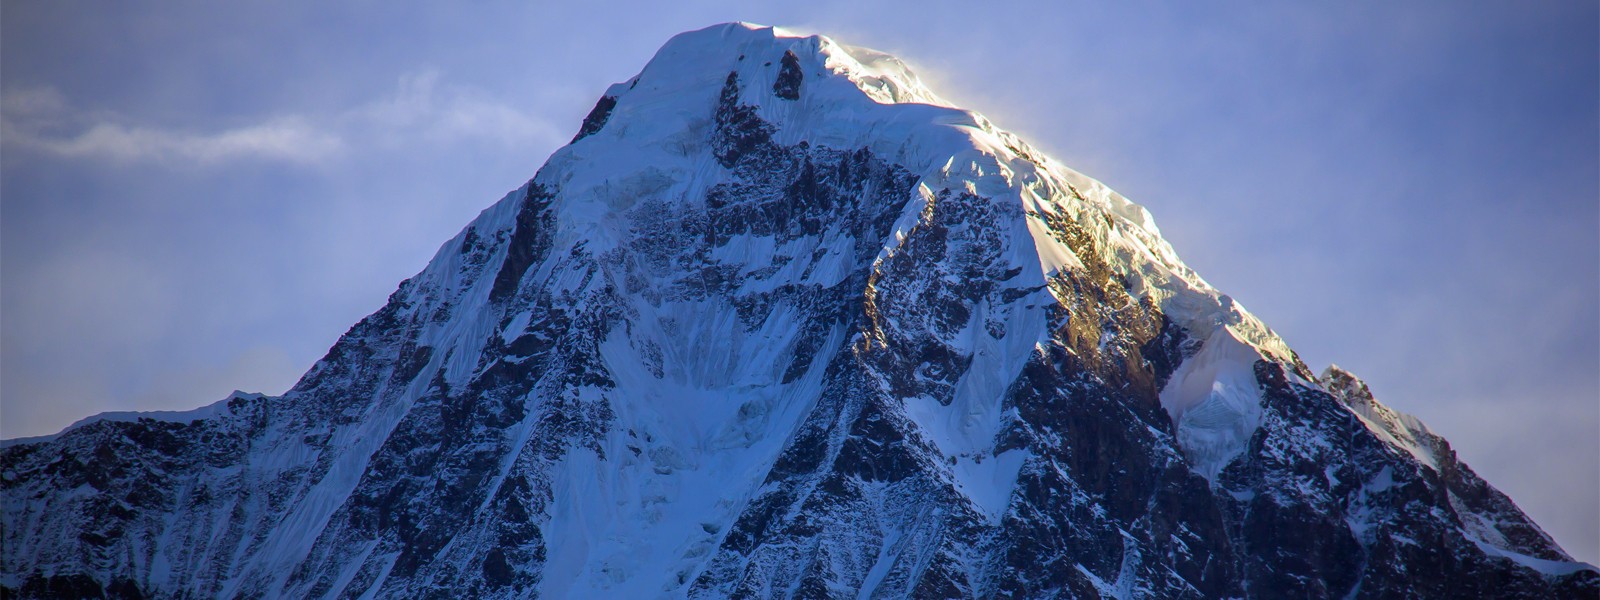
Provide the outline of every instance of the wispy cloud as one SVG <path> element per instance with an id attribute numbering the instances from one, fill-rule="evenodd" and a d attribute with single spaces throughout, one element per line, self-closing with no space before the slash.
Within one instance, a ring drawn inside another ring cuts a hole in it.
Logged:
<path id="1" fill-rule="evenodd" d="M 325 114 L 295 114 L 267 116 L 252 124 L 212 131 L 166 127 L 140 122 L 124 114 L 78 109 L 54 88 L 30 88 L 0 92 L 0 143 L 8 150 L 72 159 L 202 165 L 247 160 L 317 164 L 353 151 L 400 146 L 421 141 L 436 143 L 471 139 L 486 140 L 509 145 L 529 141 L 544 143 L 561 140 L 561 130 L 547 120 L 522 111 L 484 91 L 465 86 L 442 84 L 438 70 L 424 70 L 403 75 L 393 93 L 352 108 Z"/>
<path id="2" fill-rule="evenodd" d="M 425 69 L 400 76 L 396 91 L 390 96 L 352 111 L 343 119 L 353 128 L 384 132 L 394 136 L 410 136 L 436 142 L 463 139 L 485 139 L 509 144 L 530 140 L 544 141 L 563 140 L 563 131 L 547 119 L 522 111 L 482 90 L 465 86 L 440 84 L 441 76 L 437 70 Z"/>
<path id="3" fill-rule="evenodd" d="M 211 163 L 242 159 L 260 159 L 299 162 L 317 161 L 339 153 L 343 148 L 343 140 L 337 136 L 314 128 L 303 118 L 287 117 L 271 119 L 256 125 L 213 132 L 188 132 L 104 122 L 96 123 L 79 132 L 65 135 L 52 134 L 9 119 L 0 120 L 0 137 L 6 145 L 38 151 L 65 158 L 107 159 L 120 162 L 153 161 L 163 162 L 184 161 Z"/>

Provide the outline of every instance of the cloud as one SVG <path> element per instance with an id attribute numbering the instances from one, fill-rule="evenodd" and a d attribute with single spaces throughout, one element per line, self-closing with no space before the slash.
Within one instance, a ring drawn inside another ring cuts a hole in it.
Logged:
<path id="1" fill-rule="evenodd" d="M 548 120 L 520 110 L 489 93 L 467 86 L 441 84 L 439 71 L 428 69 L 402 75 L 393 93 L 364 104 L 325 114 L 294 114 L 263 117 L 252 124 L 213 131 L 186 130 L 141 123 L 131 117 L 113 112 L 79 110 L 54 87 L 8 90 L 0 95 L 0 143 L 7 149 L 67 159 L 202 166 L 244 160 L 310 165 L 358 152 L 422 142 L 435 143 L 482 139 L 510 146 L 526 142 L 559 143 L 563 131 Z"/>
<path id="2" fill-rule="evenodd" d="M 59 114 L 66 111 L 66 100 L 55 88 L 43 87 L 45 88 L 29 88 L 4 92 L 0 97 L 0 113 L 8 116 L 17 115 L 36 118 Z"/>
<path id="3" fill-rule="evenodd" d="M 153 161 L 170 163 L 188 161 L 204 164 L 250 158 L 294 162 L 314 162 L 334 155 L 342 151 L 343 143 L 339 137 L 316 129 L 301 118 L 274 118 L 257 125 L 208 133 L 183 132 L 105 122 L 95 123 L 86 130 L 70 135 L 52 135 L 8 119 L 0 120 L 0 137 L 5 144 L 18 146 L 65 158 L 98 158 L 121 162 Z"/>
<path id="4" fill-rule="evenodd" d="M 394 95 L 351 111 L 345 118 L 352 129 L 367 129 L 374 132 L 438 142 L 468 139 L 486 139 L 508 145 L 531 140 L 541 142 L 564 141 L 563 130 L 548 120 L 517 109 L 488 93 L 472 87 L 440 84 L 441 75 L 436 69 L 425 69 L 401 75 Z"/>

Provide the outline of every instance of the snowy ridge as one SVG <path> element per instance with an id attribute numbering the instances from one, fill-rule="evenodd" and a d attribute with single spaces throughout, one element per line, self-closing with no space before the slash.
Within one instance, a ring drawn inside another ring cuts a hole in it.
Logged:
<path id="1" fill-rule="evenodd" d="M 243 392 L 236 390 L 225 399 L 194 409 L 170 411 L 111 411 L 99 413 L 74 422 L 55 434 L 24 437 L 0 440 L 0 449 L 20 444 L 34 444 L 52 441 L 73 430 L 99 422 L 136 422 L 142 419 L 179 423 L 191 423 L 198 420 L 215 418 L 227 410 L 229 402 L 237 398 L 256 400 L 263 398 L 263 394 Z"/>
<path id="2" fill-rule="evenodd" d="M 1403 449 L 1424 464 L 1436 470 L 1441 466 L 1434 447 L 1437 437 L 1416 417 L 1395 410 L 1377 401 L 1365 383 L 1353 374 L 1336 365 L 1329 365 L 1317 379 L 1323 388 L 1346 404 L 1355 415 L 1359 417 L 1367 428 L 1380 436 L 1397 448 Z"/>
<path id="3" fill-rule="evenodd" d="M 1262 590 L 1305 589 L 1309 595 L 1579 597 L 1600 587 L 1600 575 L 1575 562 L 1418 422 L 1381 406 L 1354 377 L 1334 369 L 1317 382 L 1272 331 L 1181 263 L 1145 209 L 1038 152 L 984 118 L 941 101 L 897 58 L 828 40 L 738 22 L 675 36 L 637 76 L 608 89 L 573 138 L 529 181 L 481 213 L 281 397 L 239 394 L 201 414 L 91 419 L 46 440 L 16 440 L 3 448 L 0 585 L 17 596 L 296 597 L 1182 597 L 1271 596 Z"/>
<path id="4" fill-rule="evenodd" d="M 743 82 L 740 100 L 755 106 L 762 119 L 779 125 L 774 140 L 786 145 L 802 142 L 836 148 L 865 148 L 917 174 L 930 189 L 961 189 L 1022 206 L 1030 214 L 1063 213 L 1091 227 L 1107 262 L 1132 281 L 1131 291 L 1155 299 L 1164 312 L 1192 331 L 1207 332 L 1223 324 L 1272 357 L 1289 360 L 1290 350 L 1267 326 L 1184 265 L 1161 235 L 1148 211 L 1098 182 L 1052 160 L 979 114 L 953 107 L 926 88 L 904 62 L 872 50 L 838 44 L 825 36 L 800 37 L 783 29 L 736 23 L 683 34 L 669 41 L 639 75 L 606 91 L 617 102 L 605 128 L 551 157 L 556 170 L 567 160 L 606 155 L 613 143 L 652 150 L 628 161 L 614 161 L 598 169 L 586 163 L 583 180 L 560 180 L 564 190 L 596 189 L 600 207 L 617 211 L 639 190 L 651 195 L 695 191 L 657 188 L 669 181 L 706 181 L 697 165 L 636 176 L 634 187 L 606 186 L 619 175 L 638 172 L 634 165 L 682 162 L 683 134 L 705 128 L 704 106 L 716 100 L 711 93 L 731 71 Z M 806 94 L 794 103 L 776 100 L 760 91 L 772 88 L 777 71 L 771 67 L 792 51 L 807 75 Z M 1044 270 L 1072 262 L 1075 251 L 1044 234 L 1033 234 Z"/>
<path id="5" fill-rule="evenodd" d="M 1318 379 L 1319 384 L 1358 417 L 1364 427 L 1396 449 L 1410 455 L 1420 465 L 1438 474 L 1466 468 L 1459 464 L 1447 441 L 1430 430 L 1416 417 L 1390 408 L 1377 400 L 1363 380 L 1337 365 L 1329 365 Z M 1597 570 L 1593 565 L 1573 560 L 1561 552 L 1557 560 L 1532 556 L 1541 545 L 1554 545 L 1553 539 L 1535 524 L 1506 521 L 1495 517 L 1493 512 L 1482 511 L 1453 489 L 1448 496 L 1448 506 L 1462 517 L 1460 529 L 1467 539 L 1487 552 L 1550 575 L 1558 575 Z"/>

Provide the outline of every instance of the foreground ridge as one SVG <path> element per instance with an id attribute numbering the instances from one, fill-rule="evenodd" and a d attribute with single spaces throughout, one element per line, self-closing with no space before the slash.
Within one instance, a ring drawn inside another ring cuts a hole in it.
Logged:
<path id="1" fill-rule="evenodd" d="M 637 77 L 608 88 L 576 133 L 527 183 L 481 213 L 376 312 L 356 324 L 282 397 L 240 393 L 192 413 L 105 414 L 43 438 L 7 441 L 0 449 L 0 589 L 5 597 L 993 597 L 1595 597 L 1600 571 L 1573 559 L 1419 421 L 1380 404 L 1357 376 L 1333 366 L 1316 376 L 1271 329 L 1183 264 L 1144 209 L 928 90 L 899 59 L 821 38 L 737 22 L 682 34 L 667 43 Z"/>

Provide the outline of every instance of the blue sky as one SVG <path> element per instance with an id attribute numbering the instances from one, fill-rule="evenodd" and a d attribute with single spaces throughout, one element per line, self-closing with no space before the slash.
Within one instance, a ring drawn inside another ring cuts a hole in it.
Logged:
<path id="1" fill-rule="evenodd" d="M 1382 401 L 1419 416 L 1581 559 L 1600 563 L 1600 85 L 1600 10 L 1594 2 L 1064 3 L 695 2 L 635 4 L 308 2 L 115 4 L 68 2 L 5 2 L 0 24 L 0 437 L 46 434 L 102 410 L 192 408 L 236 389 L 279 393 L 476 213 L 522 182 L 570 135 L 606 85 L 629 78 L 671 34 L 733 19 L 785 25 L 892 52 L 913 63 L 936 90 L 1148 207 L 1184 260 L 1275 328 L 1317 370 L 1334 361 L 1366 378 Z"/>

